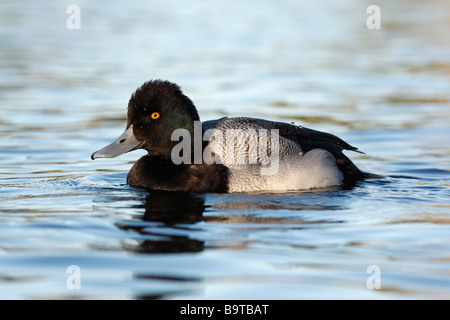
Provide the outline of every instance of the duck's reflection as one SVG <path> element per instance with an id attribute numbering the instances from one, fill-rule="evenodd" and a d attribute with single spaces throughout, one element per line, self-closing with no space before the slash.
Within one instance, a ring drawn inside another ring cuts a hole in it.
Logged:
<path id="1" fill-rule="evenodd" d="M 138 206 L 145 209 L 144 213 L 140 221 L 122 221 L 115 224 L 121 229 L 133 231 L 137 232 L 141 236 L 136 239 L 122 242 L 124 249 L 139 253 L 167 253 L 198 252 L 203 250 L 204 246 L 204 241 L 193 239 L 187 235 L 190 232 L 183 226 L 196 223 L 201 220 L 205 209 L 204 199 L 197 195 L 185 193 L 163 192 L 152 192 L 147 195 L 143 204 Z"/>
<path id="2" fill-rule="evenodd" d="M 312 224 L 338 223 L 342 221 L 322 219 L 299 219 L 299 212 L 305 210 L 309 211 L 334 210 L 339 210 L 339 206 L 319 204 L 313 205 L 306 201 L 289 202 L 279 196 L 257 195 L 240 195 L 228 196 L 165 192 L 152 192 L 146 194 L 144 201 L 136 207 L 144 210 L 144 214 L 137 216 L 133 220 L 116 222 L 116 226 L 122 229 L 136 232 L 140 235 L 123 242 L 124 249 L 139 253 L 176 253 L 199 252 L 205 249 L 205 242 L 201 238 L 203 227 L 194 225 L 200 222 L 230 224 L 230 242 L 229 247 L 245 249 L 247 242 L 242 240 L 242 234 L 238 237 L 232 237 L 235 232 L 263 230 L 281 228 L 284 230 L 288 228 L 302 229 Z M 263 216 L 268 210 L 280 212 L 285 214 L 280 216 L 275 215 Z M 205 199 L 209 196 L 214 205 L 205 205 Z M 204 217 L 204 211 L 209 208 L 210 213 Z M 293 213 L 287 216 L 286 212 Z"/>
<path id="3" fill-rule="evenodd" d="M 165 223 L 167 225 L 172 226 L 176 224 L 189 224 L 197 222 L 201 220 L 205 209 L 206 208 L 204 199 L 199 195 L 185 193 L 163 192 L 153 192 L 146 197 L 145 208 L 145 212 L 143 218 L 144 221 L 156 221 Z"/>
<path id="4" fill-rule="evenodd" d="M 165 192 L 149 192 L 143 196 L 127 199 L 134 203 L 131 209 L 133 219 L 119 221 L 115 224 L 121 229 L 129 231 L 129 236 L 122 243 L 123 248 L 134 253 L 157 254 L 196 253 L 206 249 L 215 250 L 227 249 L 238 250 L 244 250 L 255 240 L 249 240 L 244 234 L 254 235 L 259 232 L 270 231 L 308 228 L 310 224 L 338 223 L 342 221 L 313 218 L 305 220 L 301 218 L 301 211 L 340 210 L 339 206 L 319 203 L 315 205 L 311 204 L 311 198 L 305 193 L 305 197 L 288 195 L 240 195 L 196 194 Z M 137 299 L 165 299 L 173 296 L 188 295 L 202 287 L 203 279 L 187 275 L 170 266 L 165 272 L 158 267 L 133 273 L 133 277 L 143 283 L 148 284 L 147 289 L 136 294 Z M 294 241 L 291 246 L 305 246 Z M 186 255 L 179 255 L 181 262 Z M 191 261 L 189 257 L 185 261 Z"/>

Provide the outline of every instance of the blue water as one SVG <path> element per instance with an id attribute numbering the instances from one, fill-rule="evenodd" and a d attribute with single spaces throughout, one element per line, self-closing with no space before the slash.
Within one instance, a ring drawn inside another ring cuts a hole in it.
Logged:
<path id="1" fill-rule="evenodd" d="M 450 299 L 450 73 L 449 3 L 445 0 L 380 2 L 381 30 L 366 28 L 368 1 L 348 1 L 344 4 L 307 1 L 216 1 L 164 1 L 112 3 L 104 1 L 4 2 L 0 3 L 0 299 Z M 138 150 L 115 159 L 90 160 L 91 153 L 115 139 L 125 128 L 127 102 L 132 92 L 144 81 L 159 78 L 177 82 L 198 108 L 202 120 L 241 115 L 291 122 L 336 134 L 367 154 L 346 153 L 363 170 L 381 175 L 380 179 L 361 182 L 351 189 L 334 188 L 281 193 L 231 194 L 178 194 L 154 193 L 125 185 L 127 171 L 144 152 Z M 66 8 L 75 3 L 80 9 L 80 29 L 68 29 Z"/>

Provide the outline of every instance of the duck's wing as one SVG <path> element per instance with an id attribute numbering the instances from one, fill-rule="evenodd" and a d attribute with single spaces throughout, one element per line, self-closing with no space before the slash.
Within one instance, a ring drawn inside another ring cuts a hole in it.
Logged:
<path id="1" fill-rule="evenodd" d="M 214 128 L 219 130 L 234 129 L 263 129 L 270 130 L 277 129 L 279 136 L 291 141 L 301 149 L 303 154 L 313 149 L 323 149 L 328 151 L 336 158 L 336 162 L 339 168 L 344 174 L 344 184 L 353 184 L 355 181 L 364 179 L 371 176 L 358 169 L 354 163 L 347 157 L 343 154 L 343 150 L 349 150 L 361 153 L 358 149 L 332 134 L 282 122 L 271 121 L 262 119 L 242 117 L 232 118 L 225 117 L 217 120 L 207 121 L 203 123 L 203 129 L 205 130 Z"/>
<path id="2" fill-rule="evenodd" d="M 332 134 L 311 129 L 301 126 L 279 122 L 267 121 L 258 119 L 258 121 L 264 121 L 266 126 L 271 129 L 279 129 L 279 135 L 300 145 L 305 152 L 318 148 L 324 149 L 334 154 L 336 152 L 342 152 L 342 150 L 349 150 L 361 153 L 363 153 L 343 140 Z"/>
<path id="3" fill-rule="evenodd" d="M 220 119 L 207 121 L 203 122 L 203 130 L 214 129 L 224 130 L 231 129 L 263 129 L 270 130 L 277 129 L 280 136 L 290 140 L 299 145 L 304 153 L 317 148 L 325 149 L 333 154 L 336 152 L 341 152 L 345 149 L 361 153 L 363 153 L 343 140 L 331 134 L 291 124 L 254 118 L 242 117 L 231 118 L 225 117 Z"/>
<path id="4" fill-rule="evenodd" d="M 343 140 L 332 134 L 286 123 L 268 121 L 267 124 L 270 128 L 279 129 L 279 135 L 298 144 L 305 153 L 313 149 L 324 149 L 331 153 L 336 159 L 337 166 L 344 174 L 344 185 L 350 185 L 355 183 L 355 181 L 362 180 L 371 177 L 372 175 L 362 172 L 343 152 L 343 150 L 349 150 L 364 154 L 355 147 L 349 144 Z"/>

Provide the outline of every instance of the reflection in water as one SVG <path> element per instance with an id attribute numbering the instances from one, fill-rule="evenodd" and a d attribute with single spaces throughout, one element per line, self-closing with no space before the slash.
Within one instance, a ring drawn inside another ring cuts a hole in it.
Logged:
<path id="1" fill-rule="evenodd" d="M 143 218 L 144 221 L 154 221 L 163 222 L 168 225 L 183 224 L 188 223 L 194 223 L 201 220 L 206 207 L 203 198 L 200 197 L 193 194 L 185 193 L 163 192 L 153 192 L 146 197 L 145 208 L 145 212 Z"/>
<path id="2" fill-rule="evenodd" d="M 341 223 L 341 220 L 313 219 L 304 220 L 299 218 L 298 212 L 302 210 L 313 211 L 329 210 L 333 211 L 341 209 L 336 205 L 305 204 L 299 203 L 290 203 L 282 199 L 282 195 L 245 195 L 245 201 L 242 201 L 242 194 L 234 197 L 227 197 L 226 203 L 218 203 L 211 205 L 206 205 L 204 200 L 216 195 L 195 194 L 158 191 L 147 194 L 142 203 L 132 207 L 145 209 L 143 215 L 131 220 L 123 220 L 115 224 L 118 228 L 138 233 L 140 237 L 138 239 L 132 236 L 130 240 L 123 242 L 123 246 L 126 250 L 138 253 L 165 253 L 198 252 L 205 250 L 205 241 L 193 238 L 196 231 L 200 234 L 203 230 L 199 222 L 208 222 L 208 227 L 212 224 L 229 224 L 230 230 L 239 231 L 275 230 L 279 228 L 288 229 L 300 229 L 307 225 L 337 223 Z M 246 249 L 248 241 L 234 241 L 226 245 L 211 244 L 207 247 L 223 248 Z M 306 203 L 310 202 L 309 193 L 296 193 Z M 269 212 L 270 216 L 260 216 L 263 211 Z M 292 193 L 287 196 L 292 198 Z M 209 213 L 205 216 L 205 211 Z"/>
<path id="3" fill-rule="evenodd" d="M 150 290 L 150 292 L 138 293 L 135 296 L 136 299 L 147 300 L 168 299 L 174 296 L 181 295 L 186 295 L 195 293 L 196 289 L 196 285 L 201 283 L 203 279 L 199 277 L 173 276 L 174 275 L 169 276 L 165 274 L 157 274 L 139 273 L 135 273 L 132 277 L 140 282 L 144 281 L 151 283 L 163 283 L 170 287 L 172 285 L 176 287 L 172 289 L 158 290 Z M 180 289 L 183 286 L 187 288 Z"/>
<path id="4" fill-rule="evenodd" d="M 142 215 L 134 216 L 134 220 L 122 220 L 115 225 L 120 229 L 130 231 L 130 241 L 123 241 L 122 245 L 125 250 L 140 254 L 176 254 L 171 256 L 175 258 L 177 253 L 198 253 L 207 250 L 222 250 L 225 256 L 229 250 L 243 252 L 255 245 L 262 245 L 258 240 L 252 239 L 255 233 L 297 231 L 306 228 L 334 223 L 343 223 L 338 219 L 302 219 L 299 212 L 330 211 L 341 210 L 341 205 L 311 204 L 311 200 L 321 194 L 326 194 L 326 190 L 314 192 L 301 192 L 286 194 L 239 194 L 226 196 L 214 194 L 197 194 L 166 192 L 150 192 L 140 199 L 141 203 L 132 207 L 144 210 Z M 169 299 L 179 296 L 197 295 L 207 282 L 227 283 L 233 281 L 258 283 L 267 281 L 267 277 L 256 275 L 252 277 L 235 275 L 230 278 L 228 275 L 217 277 L 190 276 L 180 270 L 167 270 L 163 272 L 157 268 L 133 272 L 133 280 L 149 284 L 146 290 L 135 292 L 134 299 Z M 314 245 L 294 241 L 290 246 L 295 249 L 315 249 Z M 279 282 L 288 281 L 283 277 L 274 276 L 270 281 Z M 286 198 L 294 200 L 294 202 L 286 201 Z M 334 190 L 327 190 L 333 194 Z"/>
<path id="5" fill-rule="evenodd" d="M 143 240 L 139 240 L 133 243 L 125 242 L 123 247 L 127 250 L 142 253 L 168 253 L 191 252 L 198 252 L 203 250 L 204 241 L 195 240 L 187 236 L 174 234 L 174 231 L 180 228 L 175 225 L 184 224 L 191 224 L 202 220 L 202 216 L 205 209 L 204 199 L 188 193 L 153 192 L 147 195 L 143 204 L 138 206 L 144 208 L 145 210 L 140 222 L 132 221 L 125 221 L 117 222 L 115 226 L 125 230 L 131 230 L 140 234 Z M 172 234 L 164 234 L 161 230 L 167 230 L 167 228 L 173 228 Z"/>

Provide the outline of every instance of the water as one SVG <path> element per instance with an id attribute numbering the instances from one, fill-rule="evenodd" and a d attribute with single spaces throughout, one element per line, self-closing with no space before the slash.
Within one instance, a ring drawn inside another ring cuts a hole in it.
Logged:
<path id="1" fill-rule="evenodd" d="M 66 26 L 68 2 L 1 2 L 0 8 L 0 299 L 411 299 L 450 299 L 450 128 L 450 72 L 449 5 L 447 1 L 381 1 L 381 30 L 368 30 L 366 25 L 368 1 L 354 1 L 339 4 L 308 1 L 189 1 L 164 1 L 115 3 L 78 1 L 81 12 L 81 29 L 69 30 Z M 362 182 L 348 190 L 334 188 L 283 193 L 233 194 L 176 194 L 154 193 L 125 185 L 126 173 L 143 152 L 139 150 L 116 159 L 90 161 L 90 154 L 115 139 L 124 129 L 126 106 L 132 91 L 145 81 L 156 77 L 177 82 L 197 106 L 202 120 L 241 115 L 286 121 L 334 133 L 367 154 L 347 153 L 361 169 L 382 175 L 381 179 Z"/>

